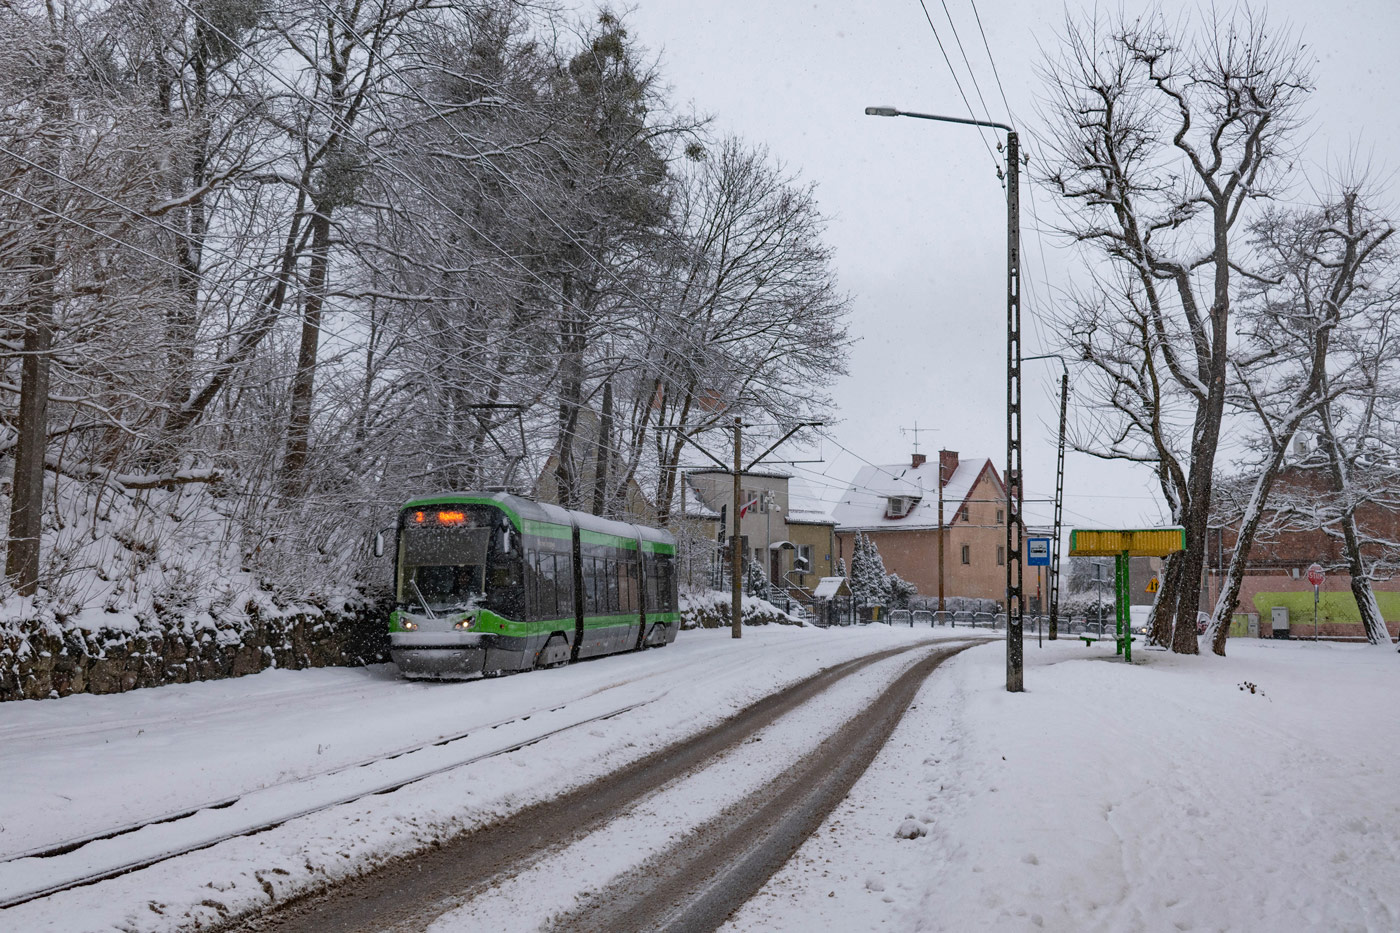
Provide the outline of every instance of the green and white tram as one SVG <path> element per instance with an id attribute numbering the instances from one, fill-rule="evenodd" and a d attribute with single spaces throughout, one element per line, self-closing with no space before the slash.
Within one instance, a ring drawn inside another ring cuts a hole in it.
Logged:
<path id="1" fill-rule="evenodd" d="M 408 677 L 458 679 L 552 666 L 594 656 L 670 644 L 679 629 L 674 537 L 662 530 L 610 520 L 503 493 L 465 493 L 430 496 L 409 501 L 399 512 L 395 536 L 396 606 L 390 617 L 391 658 Z"/>

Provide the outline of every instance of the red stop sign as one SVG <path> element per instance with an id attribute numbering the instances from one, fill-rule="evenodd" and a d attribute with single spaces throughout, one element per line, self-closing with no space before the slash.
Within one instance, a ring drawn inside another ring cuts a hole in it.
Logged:
<path id="1" fill-rule="evenodd" d="M 1314 563 L 1307 569 L 1307 579 L 1310 584 L 1314 586 L 1318 586 L 1323 582 L 1325 575 L 1322 567 L 1318 564 Z"/>

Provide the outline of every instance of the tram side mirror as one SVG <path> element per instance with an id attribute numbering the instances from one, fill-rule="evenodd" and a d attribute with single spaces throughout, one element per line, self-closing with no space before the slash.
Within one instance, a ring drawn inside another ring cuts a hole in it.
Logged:
<path id="1" fill-rule="evenodd" d="M 384 536 L 383 531 L 375 533 L 373 544 L 373 552 L 375 557 L 380 557 L 384 556 L 385 549 Z"/>

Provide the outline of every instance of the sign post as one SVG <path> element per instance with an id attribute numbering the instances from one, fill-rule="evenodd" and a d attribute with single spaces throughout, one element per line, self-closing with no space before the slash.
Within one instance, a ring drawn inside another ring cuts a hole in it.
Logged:
<path id="1" fill-rule="evenodd" d="M 1314 586 L 1314 623 L 1315 633 L 1314 638 L 1315 642 L 1319 640 L 1318 613 L 1319 595 L 1319 588 L 1325 577 L 1324 569 L 1317 563 L 1312 563 L 1307 570 L 1307 580 Z"/>
<path id="2" fill-rule="evenodd" d="M 1039 568 L 1049 566 L 1051 561 L 1050 550 L 1051 539 L 1047 537 L 1032 537 L 1026 539 L 1026 565 L 1037 568 L 1037 604 L 1040 600 Z M 1038 645 L 1043 646 L 1040 635 L 1039 609 L 1037 609 L 1037 627 Z"/>

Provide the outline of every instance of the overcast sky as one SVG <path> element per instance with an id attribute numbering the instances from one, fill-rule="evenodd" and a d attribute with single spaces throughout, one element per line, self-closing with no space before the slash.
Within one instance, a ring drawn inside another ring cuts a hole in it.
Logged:
<path id="1" fill-rule="evenodd" d="M 836 385 L 840 422 L 822 452 L 827 462 L 793 468 L 798 475 L 814 479 L 820 497 L 833 501 L 862 464 L 836 443 L 877 464 L 907 460 L 915 438 L 900 429 L 920 425 L 920 449 L 956 448 L 966 456 L 991 456 L 1001 469 L 1005 459 L 1005 201 L 995 173 L 994 137 L 969 127 L 863 115 L 872 103 L 960 117 L 969 115 L 918 0 L 832 3 L 795 0 L 640 0 L 629 20 L 640 43 L 658 55 L 675 99 L 715 117 L 715 128 L 763 145 L 804 178 L 816 183 L 842 285 L 853 295 L 852 333 L 860 339 L 851 356 L 850 374 Z M 1317 89 L 1311 97 L 1307 170 L 1318 177 L 1356 147 L 1385 175 L 1400 165 L 1399 94 L 1400 3 L 1395 0 L 1323 3 L 1290 1 L 1264 4 L 1272 24 L 1296 30 L 1312 55 Z M 982 0 L 977 7 L 1013 117 L 1034 154 L 1040 49 L 1054 47 L 1065 10 L 1083 9 L 1081 3 Z M 1066 525 L 1125 526 L 1164 519 L 1153 478 L 1146 470 L 1070 453 L 1066 473 Z M 1054 215 L 1048 195 L 1022 183 L 1026 355 L 1053 351 L 1056 340 L 1040 319 L 1074 260 L 1051 236 L 1036 234 L 1036 218 Z M 1058 363 L 1026 363 L 1025 461 L 1028 499 L 1053 494 Z M 969 0 L 945 0 L 992 120 L 1007 121 L 1007 111 Z M 980 116 L 981 106 L 941 0 L 924 0 L 966 92 Z M 1167 3 L 1166 10 L 1190 15 L 1197 5 Z"/>

